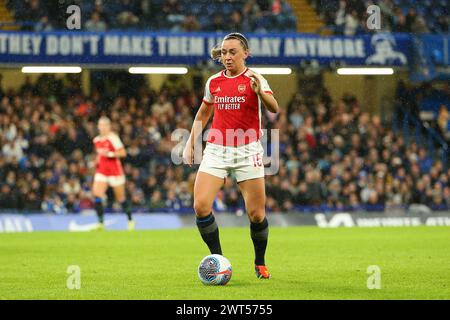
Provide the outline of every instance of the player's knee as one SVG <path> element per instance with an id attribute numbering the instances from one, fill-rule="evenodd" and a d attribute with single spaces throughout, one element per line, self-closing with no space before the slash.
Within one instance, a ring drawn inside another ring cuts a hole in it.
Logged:
<path id="1" fill-rule="evenodd" d="M 194 210 L 197 216 L 200 217 L 204 217 L 208 215 L 211 211 L 213 206 L 206 201 L 201 199 L 197 199 L 195 200 L 194 201 Z"/>
<path id="2" fill-rule="evenodd" d="M 253 208 L 247 211 L 248 215 L 251 222 L 255 223 L 259 223 L 263 221 L 265 217 L 265 209 L 263 208 Z"/>

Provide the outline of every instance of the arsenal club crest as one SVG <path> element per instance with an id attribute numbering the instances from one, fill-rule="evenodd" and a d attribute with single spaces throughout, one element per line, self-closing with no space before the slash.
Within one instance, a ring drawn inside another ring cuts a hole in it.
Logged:
<path id="1" fill-rule="evenodd" d="M 246 89 L 246 85 L 244 84 L 240 84 L 239 86 L 238 84 L 238 89 L 239 93 L 244 93 Z"/>

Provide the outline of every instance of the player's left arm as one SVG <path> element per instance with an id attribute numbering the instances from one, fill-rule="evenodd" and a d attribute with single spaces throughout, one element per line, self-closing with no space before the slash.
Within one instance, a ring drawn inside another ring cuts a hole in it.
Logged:
<path id="1" fill-rule="evenodd" d="M 260 98 L 263 104 L 265 105 L 267 109 L 273 113 L 278 113 L 279 109 L 279 106 L 277 101 L 271 93 L 269 93 L 261 91 L 261 92 L 259 95 Z"/>
<path id="2" fill-rule="evenodd" d="M 109 151 L 108 153 L 108 157 L 121 158 L 125 158 L 127 154 L 125 148 L 123 148 L 123 147 L 119 149 L 114 151 Z"/>
<path id="3" fill-rule="evenodd" d="M 279 111 L 279 106 L 277 101 L 274 97 L 270 89 L 266 80 L 260 75 L 252 72 L 250 76 L 251 80 L 251 86 L 253 90 L 258 96 L 269 111 L 276 113 Z"/>
<path id="4" fill-rule="evenodd" d="M 111 142 L 114 148 L 114 151 L 110 151 L 107 153 L 107 157 L 114 158 L 123 158 L 127 156 L 126 150 L 122 142 L 118 136 L 114 134 L 114 135 L 111 136 Z"/>

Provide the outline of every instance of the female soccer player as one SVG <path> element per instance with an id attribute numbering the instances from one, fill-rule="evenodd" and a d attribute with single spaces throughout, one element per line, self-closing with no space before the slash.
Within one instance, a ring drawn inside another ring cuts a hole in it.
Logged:
<path id="1" fill-rule="evenodd" d="M 224 65 L 225 69 L 209 78 L 206 83 L 203 101 L 196 115 L 192 130 L 183 153 L 183 162 L 191 166 L 194 160 L 194 145 L 211 116 L 214 112 L 212 127 L 209 133 L 208 140 L 196 178 L 194 189 L 194 208 L 196 215 L 196 222 L 202 238 L 212 254 L 222 254 L 219 236 L 219 231 L 212 210 L 212 204 L 226 177 L 230 173 L 234 173 L 239 187 L 243 195 L 247 212 L 250 222 L 251 235 L 255 252 L 255 271 L 258 278 L 267 279 L 271 277 L 265 264 L 265 255 L 268 239 L 268 223 L 265 213 L 265 192 L 264 169 L 262 161 L 263 149 L 260 142 L 261 132 L 261 113 L 260 106 L 262 102 L 268 110 L 274 113 L 278 112 L 279 107 L 267 82 L 262 76 L 248 69 L 245 62 L 250 53 L 247 39 L 241 33 L 231 33 L 224 37 L 222 44 L 212 50 L 211 57 L 218 60 Z"/>
<path id="2" fill-rule="evenodd" d="M 98 229 L 104 229 L 104 225 L 103 216 L 104 212 L 103 205 L 103 199 L 106 193 L 108 186 L 112 186 L 116 200 L 120 203 L 128 218 L 128 229 L 133 230 L 136 226 L 131 214 L 131 209 L 126 198 L 125 185 L 125 177 L 120 159 L 126 157 L 126 151 L 119 137 L 111 131 L 111 123 L 109 117 L 101 117 L 98 122 L 99 135 L 94 138 L 93 141 L 97 154 L 96 163 L 96 170 L 93 185 L 93 194 L 95 198 L 95 209 L 97 213 L 99 221 Z"/>

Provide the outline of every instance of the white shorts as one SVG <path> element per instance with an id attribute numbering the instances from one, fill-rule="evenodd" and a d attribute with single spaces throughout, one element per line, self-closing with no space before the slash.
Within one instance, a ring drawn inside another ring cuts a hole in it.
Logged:
<path id="1" fill-rule="evenodd" d="M 207 143 L 199 169 L 199 171 L 208 173 L 223 179 L 227 177 L 231 172 L 236 178 L 237 182 L 264 177 L 264 169 L 263 158 L 264 150 L 259 140 L 249 144 L 237 147 L 220 145 L 211 143 Z"/>
<path id="2" fill-rule="evenodd" d="M 94 178 L 94 182 L 97 181 L 102 182 L 106 182 L 109 186 L 114 187 L 125 184 L 125 177 L 124 175 L 118 176 L 107 176 L 103 174 L 99 173 L 95 173 Z"/>

